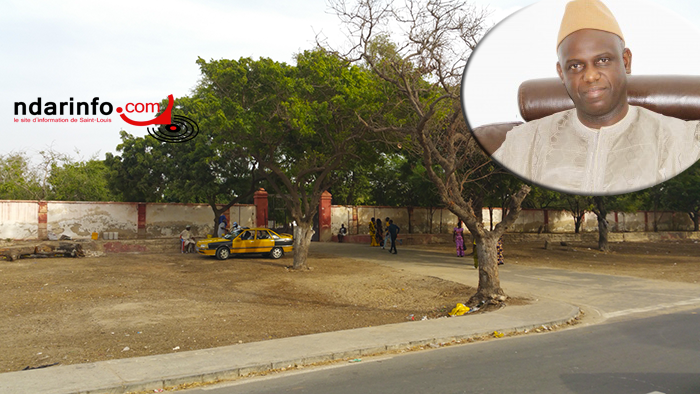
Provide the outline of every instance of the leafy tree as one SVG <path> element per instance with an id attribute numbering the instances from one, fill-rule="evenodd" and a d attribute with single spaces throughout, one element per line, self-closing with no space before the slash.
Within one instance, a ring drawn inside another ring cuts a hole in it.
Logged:
<path id="1" fill-rule="evenodd" d="M 653 191 L 662 190 L 664 199 L 663 204 L 670 209 L 686 212 L 694 225 L 694 231 L 700 231 L 700 161 L 696 163 L 680 174 L 656 187 Z"/>
<path id="2" fill-rule="evenodd" d="M 381 162 L 369 175 L 373 186 L 371 203 L 375 205 L 396 206 L 423 206 L 427 207 L 434 206 L 439 199 L 435 185 L 427 178 L 426 169 L 420 162 L 410 155 L 396 154 L 382 155 Z"/>
<path id="3" fill-rule="evenodd" d="M 575 232 L 576 234 L 580 233 L 581 226 L 586 212 L 591 211 L 593 209 L 591 197 L 582 196 L 578 195 L 564 195 L 564 200 L 566 205 L 566 209 L 570 212 L 574 220 L 575 226 Z"/>
<path id="4" fill-rule="evenodd" d="M 533 185 L 532 184 L 531 190 L 527 197 L 523 202 L 523 206 L 527 208 L 538 209 L 563 209 L 564 205 L 563 200 L 566 195 L 562 193 L 548 189 Z"/>
<path id="5" fill-rule="evenodd" d="M 333 173 L 334 180 L 334 184 L 329 190 L 332 195 L 333 203 L 337 205 L 367 205 L 372 204 L 372 198 L 373 188 L 376 187 L 376 182 L 370 174 L 374 169 L 374 165 L 356 161 L 351 161 L 350 168 L 346 171 L 337 171 Z"/>
<path id="6" fill-rule="evenodd" d="M 26 153 L 11 153 L 0 157 L 0 199 L 35 200 L 105 201 L 115 199 L 107 188 L 105 175 L 106 169 L 102 161 L 95 158 L 85 161 L 77 161 L 70 156 L 56 151 L 50 147 L 39 152 L 40 160 L 34 163 L 29 158 Z"/>
<path id="7" fill-rule="evenodd" d="M 107 168 L 103 161 L 93 158 L 86 161 L 80 161 L 66 160 L 63 164 L 53 163 L 51 169 L 48 181 L 51 186 L 50 198 L 55 200 L 70 201 L 115 201 L 115 195 L 111 193 L 107 183 Z"/>
<path id="8" fill-rule="evenodd" d="M 195 94 L 204 97 L 210 116 L 206 124 L 216 125 L 221 131 L 219 137 L 228 143 L 237 145 L 245 155 L 254 158 L 266 179 L 278 196 L 282 196 L 292 217 L 297 225 L 294 230 L 294 269 L 306 268 L 306 260 L 313 231 L 313 222 L 322 193 L 330 188 L 339 178 L 335 173 L 349 170 L 353 161 L 371 161 L 377 156 L 374 136 L 357 117 L 371 118 L 383 112 L 383 93 L 372 74 L 356 66 L 349 66 L 338 57 L 320 49 L 297 54 L 295 67 L 267 59 L 253 60 L 246 57 L 239 60 L 198 61 L 203 75 L 202 83 Z"/>
<path id="9" fill-rule="evenodd" d="M 214 232 L 216 232 L 219 216 L 233 205 L 242 202 L 251 197 L 260 180 L 256 173 L 257 166 L 230 144 L 221 143 L 218 130 L 210 128 L 203 128 L 197 137 L 184 143 L 169 143 L 160 141 L 150 136 L 138 137 L 122 132 L 122 143 L 118 146 L 119 156 L 108 154 L 105 162 L 109 168 L 109 186 L 126 201 L 161 202 L 208 203 L 213 211 Z M 177 113 L 183 113 L 197 121 L 202 122 L 197 117 L 201 114 L 191 98 L 179 98 Z"/>
<path id="10" fill-rule="evenodd" d="M 117 150 L 121 155 L 106 154 L 105 164 L 108 169 L 108 187 L 118 196 L 121 201 L 140 202 L 162 202 L 171 201 L 166 197 L 169 168 L 169 160 L 174 158 L 168 156 L 163 150 L 163 143 L 149 136 L 143 137 L 135 137 L 125 131 L 120 131 L 122 143 L 117 146 Z"/>
<path id="11" fill-rule="evenodd" d="M 510 194 L 509 212 L 492 232 L 485 229 L 480 219 L 481 205 L 478 199 L 471 199 L 466 185 L 478 179 L 489 162 L 475 142 L 463 119 L 460 102 L 460 83 L 466 61 L 486 28 L 485 13 L 461 1 L 447 0 L 408 0 L 396 6 L 391 1 L 361 0 L 353 1 L 333 0 L 331 6 L 347 29 L 353 47 L 344 55 L 348 59 L 360 62 L 384 81 L 384 87 L 396 101 L 393 110 L 380 119 L 364 119 L 366 124 L 390 142 L 399 141 L 418 154 L 429 178 L 434 184 L 443 203 L 464 222 L 476 240 L 479 259 L 479 283 L 477 292 L 469 301 L 470 305 L 482 302 L 500 303 L 507 298 L 500 286 L 496 256 L 496 243 L 505 230 L 515 221 L 520 211 L 521 203 L 530 189 L 525 184 Z M 397 37 L 398 30 L 406 34 L 402 37 Z"/>
<path id="12" fill-rule="evenodd" d="M 5 155 L 0 155 L 0 199 L 9 200 L 23 200 L 42 199 L 44 196 L 36 173 L 30 162 L 29 158 L 23 153 L 10 153 Z"/>

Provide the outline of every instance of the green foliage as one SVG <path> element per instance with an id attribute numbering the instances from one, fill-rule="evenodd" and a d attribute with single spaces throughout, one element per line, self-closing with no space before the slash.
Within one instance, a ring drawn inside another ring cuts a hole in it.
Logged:
<path id="1" fill-rule="evenodd" d="M 0 157 L 0 199 L 31 200 L 93 201 L 107 201 L 115 199 L 107 187 L 106 174 L 106 168 L 103 162 L 94 158 L 84 161 L 77 161 L 67 155 L 56 152 L 52 148 L 39 152 L 42 161 L 33 164 L 26 153 L 11 153 Z"/>
<path id="2" fill-rule="evenodd" d="M 124 131 L 120 131 L 122 143 L 117 146 L 117 150 L 121 155 L 106 154 L 105 163 L 108 169 L 108 185 L 112 192 L 119 195 L 121 201 L 140 202 L 161 202 L 168 201 L 166 195 L 168 164 L 169 157 L 162 149 L 165 144 L 149 136 L 143 138 L 134 136 Z"/>
<path id="3" fill-rule="evenodd" d="M 311 219 L 320 193 L 347 176 L 357 160 L 372 162 L 377 147 L 372 145 L 372 137 L 358 118 L 359 114 L 370 116 L 381 112 L 382 96 L 372 75 L 359 67 L 346 65 L 336 56 L 321 50 L 303 52 L 297 56 L 296 67 L 266 59 L 254 60 L 247 58 L 238 60 L 198 61 L 203 74 L 203 79 L 195 94 L 202 99 L 208 117 L 202 121 L 206 127 L 218 127 L 221 131 L 212 142 L 233 141 L 240 149 L 240 154 L 253 157 L 266 172 L 266 178 L 278 194 L 286 197 L 295 220 Z"/>
<path id="4" fill-rule="evenodd" d="M 0 199 L 7 200 L 23 200 L 40 199 L 44 197 L 43 192 L 37 174 L 31 166 L 29 159 L 24 153 L 10 153 L 0 157 Z"/>
<path id="5" fill-rule="evenodd" d="M 566 198 L 571 196 L 562 193 L 533 185 L 531 187 L 531 191 L 523 202 L 523 208 L 542 209 L 567 209 L 567 205 Z"/>
<path id="6" fill-rule="evenodd" d="M 370 175 L 372 182 L 371 204 L 375 205 L 398 206 L 417 206 L 432 207 L 442 205 L 435 186 L 427 177 L 426 170 L 420 162 L 413 157 L 408 157 L 398 154 L 392 155 L 382 155 L 381 164 Z"/>
<path id="7" fill-rule="evenodd" d="M 677 176 L 663 183 L 666 193 L 666 204 L 669 208 L 686 212 L 696 212 L 700 211 L 700 162 L 695 163 L 685 171 Z"/>
<path id="8" fill-rule="evenodd" d="M 107 168 L 103 161 L 92 159 L 87 161 L 78 161 L 80 162 L 68 161 L 61 165 L 53 163 L 48 181 L 51 187 L 50 199 L 65 201 L 114 201 L 115 197 L 108 188 L 106 175 L 107 173 Z"/>

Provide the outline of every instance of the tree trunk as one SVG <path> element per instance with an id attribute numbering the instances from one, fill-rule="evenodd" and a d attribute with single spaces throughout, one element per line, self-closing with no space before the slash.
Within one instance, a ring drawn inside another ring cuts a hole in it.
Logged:
<path id="1" fill-rule="evenodd" d="M 574 216 L 575 222 L 575 234 L 579 234 L 582 222 L 583 216 L 576 216 L 576 215 Z"/>
<path id="2" fill-rule="evenodd" d="M 605 252 L 609 251 L 608 240 L 608 231 L 609 231 L 607 218 L 607 210 L 605 205 L 605 201 L 604 197 L 596 196 L 594 200 L 596 208 L 594 211 L 597 217 L 598 222 L 599 234 L 598 249 Z"/>
<path id="3" fill-rule="evenodd" d="M 468 300 L 468 305 L 475 306 L 485 303 L 499 303 L 506 300 L 506 296 L 500 285 L 500 281 L 497 262 L 497 253 L 496 248 L 497 240 L 500 235 L 494 232 L 490 232 L 482 237 L 476 237 L 476 251 L 478 255 L 479 267 L 479 281 L 477 293 Z"/>
<path id="4" fill-rule="evenodd" d="M 293 240 L 293 248 L 294 252 L 293 259 L 293 269 L 296 270 L 308 269 L 307 263 L 307 257 L 312 237 L 314 233 L 312 222 L 304 222 L 298 221 L 297 225 L 294 229 Z"/>
<path id="5" fill-rule="evenodd" d="M 692 212 L 688 212 L 689 215 L 692 221 L 693 221 L 694 229 L 695 232 L 700 231 L 700 212 L 694 212 L 690 211 Z"/>
<path id="6" fill-rule="evenodd" d="M 578 212 L 576 223 L 577 222 L 576 226 L 577 226 L 576 230 L 576 234 L 580 233 L 580 232 L 582 225 L 586 212 L 585 210 Z"/>
<path id="7" fill-rule="evenodd" d="M 609 251 L 608 238 L 608 224 L 607 219 L 599 217 L 598 216 L 599 236 L 598 245 L 598 249 L 605 252 Z"/>
<path id="8" fill-rule="evenodd" d="M 472 198 L 471 203 L 472 209 L 476 217 L 477 222 L 483 222 L 483 197 L 484 196 L 480 195 Z"/>

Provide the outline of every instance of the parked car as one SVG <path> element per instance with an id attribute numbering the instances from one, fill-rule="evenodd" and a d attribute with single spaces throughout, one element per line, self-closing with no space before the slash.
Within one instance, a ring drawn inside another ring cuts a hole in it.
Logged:
<path id="1" fill-rule="evenodd" d="M 289 234 L 279 234 L 266 228 L 243 228 L 235 231 L 220 238 L 209 238 L 197 242 L 196 247 L 196 251 L 200 254 L 210 256 L 216 256 L 217 259 L 224 260 L 232 255 L 245 254 L 258 254 L 275 259 L 281 258 L 285 253 L 292 252 L 293 248 L 293 236 Z"/>

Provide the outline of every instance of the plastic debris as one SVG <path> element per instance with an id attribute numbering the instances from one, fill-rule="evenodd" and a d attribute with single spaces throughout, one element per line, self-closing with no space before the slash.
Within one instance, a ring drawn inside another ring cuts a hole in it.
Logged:
<path id="1" fill-rule="evenodd" d="M 450 312 L 449 313 L 450 316 L 460 316 L 466 313 L 470 310 L 470 308 L 461 303 L 458 303 L 454 309 Z"/>
<path id="2" fill-rule="evenodd" d="M 355 363 L 360 362 L 363 360 L 359 358 L 357 358 L 349 361 L 351 363 Z"/>
<path id="3" fill-rule="evenodd" d="M 130 349 L 128 346 L 126 347 L 121 351 L 123 352 L 131 350 Z"/>
<path id="4" fill-rule="evenodd" d="M 180 346 L 177 346 L 172 349 L 173 351 L 180 350 Z"/>
<path id="5" fill-rule="evenodd" d="M 28 370 L 41 369 L 57 365 L 60 363 L 56 362 L 55 363 L 43 365 L 35 367 L 32 367 L 28 366 L 22 369 L 23 370 Z"/>
<path id="6" fill-rule="evenodd" d="M 504 333 L 499 332 L 495 330 L 493 334 L 495 338 L 500 338 L 504 337 Z"/>

